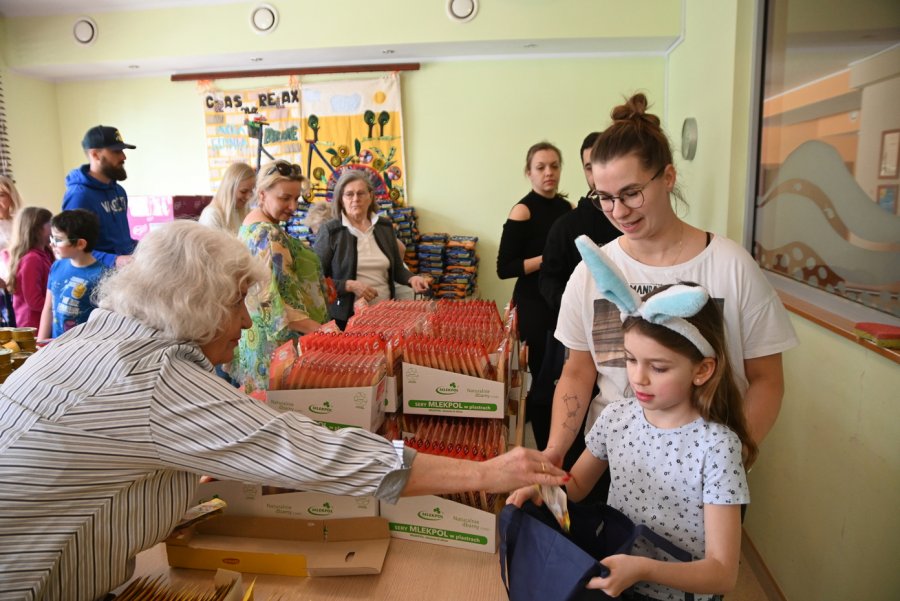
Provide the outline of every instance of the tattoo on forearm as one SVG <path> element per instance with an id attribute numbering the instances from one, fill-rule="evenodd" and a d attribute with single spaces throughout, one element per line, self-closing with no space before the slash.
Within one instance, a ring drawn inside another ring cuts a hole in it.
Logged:
<path id="1" fill-rule="evenodd" d="M 577 394 L 568 393 L 564 393 L 562 399 L 566 409 L 566 417 L 563 424 L 563 427 L 577 434 L 580 425 L 578 422 L 577 413 L 581 406 L 579 399 Z"/>

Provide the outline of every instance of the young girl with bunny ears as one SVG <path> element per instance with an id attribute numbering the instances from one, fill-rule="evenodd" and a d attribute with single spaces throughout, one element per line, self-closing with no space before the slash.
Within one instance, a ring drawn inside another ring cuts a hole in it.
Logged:
<path id="1" fill-rule="evenodd" d="M 621 310 L 627 377 L 636 397 L 613 402 L 605 408 L 587 436 L 587 449 L 573 467 L 567 489 L 570 500 L 581 501 L 608 468 L 612 477 L 608 504 L 692 554 L 693 562 L 670 562 L 664 553 L 638 540 L 630 555 L 616 555 L 600 559 L 610 574 L 592 579 L 586 586 L 628 600 L 683 599 L 685 592 L 695 593 L 695 601 L 713 600 L 735 587 L 740 549 L 740 506 L 750 500 L 743 463 L 754 458 L 757 451 L 749 432 L 727 354 L 722 313 L 705 289 L 692 283 L 663 286 L 641 299 L 628 285 L 619 269 L 584 235 L 576 242 L 601 294 Z M 517 490 L 508 501 L 518 505 L 535 495 L 534 488 Z"/>

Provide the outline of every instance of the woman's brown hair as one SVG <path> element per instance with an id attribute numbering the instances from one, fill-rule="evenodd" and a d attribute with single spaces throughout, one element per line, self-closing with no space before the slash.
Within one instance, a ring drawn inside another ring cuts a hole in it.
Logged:
<path id="1" fill-rule="evenodd" d="M 743 398 L 735 382 L 734 375 L 728 355 L 723 314 L 716 299 L 710 298 L 702 309 L 696 315 L 684 319 L 695 326 L 712 347 L 716 355 L 715 359 L 716 365 L 712 376 L 701 386 L 694 385 L 691 400 L 694 407 L 706 421 L 722 424 L 735 432 L 744 446 L 746 452 L 744 459 L 746 465 L 751 465 L 758 453 L 757 446 L 750 436 L 743 406 Z M 697 364 L 705 358 L 694 344 L 680 334 L 667 327 L 649 322 L 640 317 L 628 317 L 622 327 L 625 332 L 634 330 Z M 645 300 L 667 289 L 671 285 L 665 285 L 644 296 Z M 699 286 L 694 283 L 682 282 L 684 286 Z"/>
<path id="2" fill-rule="evenodd" d="M 14 293 L 16 285 L 16 272 L 20 262 L 26 253 L 33 249 L 40 248 L 42 243 L 41 237 L 44 226 L 49 223 L 53 215 L 48 209 L 37 207 L 25 207 L 18 212 L 13 222 L 12 235 L 9 247 L 9 275 L 7 283 L 7 288 L 10 293 Z"/>

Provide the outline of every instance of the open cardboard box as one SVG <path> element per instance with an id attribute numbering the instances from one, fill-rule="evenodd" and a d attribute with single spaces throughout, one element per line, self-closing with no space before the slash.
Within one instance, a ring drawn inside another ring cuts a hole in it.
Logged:
<path id="1" fill-rule="evenodd" d="M 375 432 L 384 421 L 384 411 L 386 395 L 386 377 L 373 386 L 364 387 L 282 390 L 270 390 L 267 394 L 268 405 L 278 411 L 296 411 L 333 430 L 349 427 L 357 427 Z"/>
<path id="2" fill-rule="evenodd" d="M 400 498 L 396 504 L 381 503 L 381 515 L 388 520 L 391 537 L 494 554 L 497 548 L 497 520 L 495 514 L 477 509 L 454 501 L 431 495 Z"/>
<path id="3" fill-rule="evenodd" d="M 339 520 L 309 520 L 221 515 L 174 532 L 165 542 L 169 565 L 173 567 L 215 570 L 225 568 L 243 572 L 292 576 L 323 576 L 368 575 L 380 573 L 390 542 L 390 537 L 387 520 L 378 517 L 354 518 Z"/>
<path id="4" fill-rule="evenodd" d="M 227 504 L 225 514 L 232 515 L 310 519 L 336 519 L 366 517 L 374 517 L 379 515 L 379 500 L 373 496 L 365 496 L 355 497 L 303 491 L 285 491 L 257 484 L 231 481 L 212 481 L 199 484 L 195 493 L 192 506 L 213 498 L 223 499 Z"/>
<path id="5" fill-rule="evenodd" d="M 410 414 L 439 415 L 448 416 L 490 418 L 503 418 L 506 414 L 507 391 L 505 383 L 407 363 L 403 362 L 403 412 Z"/>

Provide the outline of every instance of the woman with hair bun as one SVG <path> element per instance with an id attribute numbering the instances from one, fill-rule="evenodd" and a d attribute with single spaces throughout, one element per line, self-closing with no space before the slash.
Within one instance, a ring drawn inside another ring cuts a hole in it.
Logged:
<path id="1" fill-rule="evenodd" d="M 643 295 L 663 285 L 692 280 L 707 289 L 723 310 L 729 354 L 753 442 L 759 444 L 774 424 L 781 406 L 783 391 L 782 353 L 798 343 L 788 316 L 777 295 L 749 253 L 734 241 L 690 225 L 676 214 L 672 199 L 685 202 L 676 185 L 677 175 L 670 145 L 657 116 L 647 112 L 647 98 L 640 92 L 612 111 L 612 124 L 599 136 L 591 152 L 592 174 L 595 187 L 591 201 L 622 234 L 601 249 L 622 272 L 631 287 Z M 555 337 L 568 348 L 568 357 L 554 395 L 553 420 L 546 456 L 558 466 L 579 431 L 584 415 L 590 408 L 586 428 L 590 428 L 605 405 L 634 394 L 627 382 L 618 308 L 599 295 L 583 263 L 576 268 L 564 293 Z M 595 379 L 601 392 L 593 400 L 589 397 Z"/>
<path id="2" fill-rule="evenodd" d="M 277 161 L 262 166 L 257 177 L 256 190 L 258 205 L 246 217 L 238 235 L 252 253 L 264 261 L 271 271 L 271 278 L 265 287 L 252 290 L 246 299 L 253 325 L 243 333 L 230 375 L 249 392 L 268 389 L 269 381 L 268 371 L 272 352 L 283 343 L 315 330 L 327 319 L 326 295 L 321 264 L 316 254 L 297 239 L 286 233 L 281 224 L 289 219 L 297 209 L 298 201 L 306 183 L 299 166 L 283 161 Z"/>
<path id="3" fill-rule="evenodd" d="M 533 377 L 537 377 L 542 365 L 548 334 L 554 326 L 553 312 L 540 293 L 539 282 L 542 256 L 549 231 L 556 220 L 572 210 L 572 205 L 558 191 L 562 165 L 561 151 L 551 143 L 544 141 L 531 146 L 526 153 L 525 174 L 531 182 L 532 190 L 514 205 L 503 228 L 497 259 L 497 274 L 500 279 L 517 278 L 512 298 L 517 308 L 520 338 L 529 346 L 528 364 Z M 545 409 L 552 399 L 546 398 L 537 399 L 529 396 L 528 403 L 532 410 L 530 416 L 538 448 L 545 447 L 549 426 L 549 414 Z"/>

